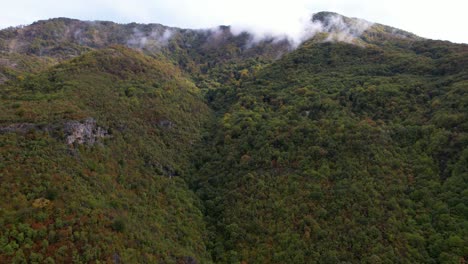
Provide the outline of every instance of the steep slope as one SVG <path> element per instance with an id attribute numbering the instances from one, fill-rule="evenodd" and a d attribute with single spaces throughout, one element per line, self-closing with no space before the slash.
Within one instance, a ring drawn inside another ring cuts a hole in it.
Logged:
<path id="1" fill-rule="evenodd" d="M 116 263 L 143 262 L 180 263 L 209 262 L 204 243 L 204 225 L 198 199 L 188 189 L 183 178 L 187 172 L 191 145 L 199 139 L 203 124 L 210 117 L 210 111 L 201 99 L 198 88 L 170 63 L 154 59 L 126 48 L 117 46 L 90 53 L 58 65 L 47 71 L 1 88 L 0 119 L 0 171 L 1 181 L 0 196 L 0 263 L 25 261 L 41 263 L 54 260 L 58 263 L 106 261 Z"/>
<path id="2" fill-rule="evenodd" d="M 411 48 L 403 48 L 400 40 L 364 46 L 346 43 L 318 42 L 313 38 L 297 50 L 261 70 L 230 91 L 216 94 L 214 101 L 232 102 L 213 129 L 212 136 L 206 138 L 195 167 L 199 177 L 193 184 L 205 202 L 207 218 L 212 234 L 210 247 L 216 263 L 464 263 L 468 252 L 467 184 L 468 126 L 467 90 L 468 84 L 468 46 L 415 39 Z"/>
<path id="3" fill-rule="evenodd" d="M 110 22 L 89 22 L 63 18 L 40 21 L 25 27 L 0 30 L 0 196 L 0 263 L 23 262 L 67 263 L 72 262 L 147 263 L 465 263 L 468 259 L 468 170 L 468 81 L 468 46 L 424 39 L 402 30 L 328 12 L 312 15 L 309 37 L 295 49 L 290 40 L 269 38 L 256 42 L 248 32 L 236 34 L 227 26 L 206 30 L 177 29 L 157 24 L 118 24 Z"/>

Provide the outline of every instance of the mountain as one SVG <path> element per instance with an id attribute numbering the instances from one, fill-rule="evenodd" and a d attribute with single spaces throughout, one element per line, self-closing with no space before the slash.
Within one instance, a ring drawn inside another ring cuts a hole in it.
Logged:
<path id="1" fill-rule="evenodd" d="M 19 262 L 26 256 L 30 262 L 88 262 L 100 259 L 109 262 L 173 262 L 193 258 L 203 262 L 210 259 L 204 245 L 204 224 L 198 200 L 188 188 L 182 178 L 188 167 L 191 142 L 200 139 L 202 124 L 210 115 L 210 110 L 203 101 L 198 88 L 169 62 L 153 59 L 133 50 L 117 46 L 90 52 L 7 87 L 2 87 L 1 143 L 2 199 L 2 252 L 0 263 Z"/>
<path id="2" fill-rule="evenodd" d="M 467 116 L 467 67 L 461 67 L 448 74 L 444 68 L 446 58 L 434 59 L 413 53 L 373 47 L 359 47 L 345 43 L 315 43 L 311 41 L 263 69 L 232 92 L 236 97 L 218 122 L 211 138 L 205 140 L 196 166 L 198 175 L 193 184 L 205 203 L 209 226 L 215 228 L 212 246 L 216 263 L 236 263 L 244 260 L 248 263 L 338 263 L 346 261 L 353 263 L 456 263 L 463 260 L 466 253 L 466 238 Z"/>
<path id="3" fill-rule="evenodd" d="M 258 40 L 249 32 L 234 33 L 229 25 L 207 30 L 178 29 L 157 24 L 126 24 L 58 18 L 0 31 L 0 195 L 0 263 L 397 263 L 465 263 L 468 258 L 468 132 L 468 45 L 425 39 L 399 29 L 329 12 L 313 14 L 301 44 L 286 38 L 271 37 Z"/>
<path id="4" fill-rule="evenodd" d="M 111 45 L 121 45 L 141 51 L 150 56 L 167 59 L 191 74 L 199 86 L 207 87 L 218 86 L 224 81 L 226 73 L 247 63 L 251 60 L 271 61 L 278 58 L 291 49 L 290 45 L 287 40 L 276 41 L 272 39 L 266 39 L 252 45 L 252 35 L 246 32 L 236 35 L 231 32 L 230 27 L 222 26 L 213 29 L 201 30 L 182 29 L 169 27 L 158 24 L 138 24 L 134 23 L 123 25 L 111 22 L 97 21 L 82 21 L 64 18 L 58 18 L 37 22 L 27 27 L 11 28 L 0 31 L 0 79 L 4 80 L 15 77 L 22 72 L 35 72 L 39 69 L 83 54 L 90 51 L 107 47 Z M 249 64 L 261 64 L 256 61 Z M 213 83 L 205 83 L 209 79 Z"/>

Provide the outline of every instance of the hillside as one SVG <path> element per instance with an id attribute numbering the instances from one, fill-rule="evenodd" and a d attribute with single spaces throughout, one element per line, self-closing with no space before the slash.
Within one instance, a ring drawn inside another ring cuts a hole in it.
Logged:
<path id="1" fill-rule="evenodd" d="M 139 53 L 122 47 L 114 47 L 90 53 L 58 65 L 44 72 L 2 88 L 1 96 L 0 139 L 2 188 L 1 193 L 1 263 L 18 262 L 23 259 L 38 263 L 54 261 L 58 263 L 87 262 L 99 259 L 110 262 L 174 262 L 187 259 L 208 260 L 204 244 L 204 225 L 198 198 L 191 193 L 182 179 L 189 165 L 190 146 L 200 138 L 202 125 L 211 112 L 201 98 L 199 90 L 177 69 L 167 62 L 154 60 Z"/>
<path id="2" fill-rule="evenodd" d="M 196 166 L 199 175 L 193 184 L 205 202 L 209 226 L 213 228 L 212 249 L 215 262 L 224 263 L 338 263 L 345 261 L 353 263 L 458 263 L 466 256 L 467 236 L 467 128 L 467 67 L 445 70 L 446 55 L 439 59 L 418 55 L 410 50 L 404 52 L 376 47 L 363 48 L 343 43 L 316 43 L 312 41 L 265 68 L 231 92 L 237 96 L 213 129 L 213 136 L 204 141 Z M 466 54 L 458 60 L 467 60 Z"/>
<path id="3" fill-rule="evenodd" d="M 424 39 L 406 31 L 329 12 L 320 12 L 311 17 L 312 30 L 301 44 L 288 39 L 267 38 L 257 41 L 249 32 L 235 33 L 227 26 L 206 30 L 179 29 L 156 24 L 121 24 L 99 21 L 93 22 L 62 18 L 40 21 L 28 26 L 0 30 L 0 187 L 0 263 L 358 263 L 465 263 L 468 259 L 468 45 Z"/>

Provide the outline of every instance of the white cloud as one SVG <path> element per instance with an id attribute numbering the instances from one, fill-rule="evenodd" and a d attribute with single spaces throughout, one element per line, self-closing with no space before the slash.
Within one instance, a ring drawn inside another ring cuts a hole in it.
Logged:
<path id="1" fill-rule="evenodd" d="M 16 0 L 14 1 L 4 1 L 0 18 L 0 26 L 4 27 L 30 23 L 36 20 L 54 17 L 70 17 L 89 20 L 109 20 L 125 23 L 129 22 L 156 23 L 189 28 L 204 28 L 213 27 L 221 24 L 232 25 L 237 29 L 249 29 L 259 34 L 285 34 L 297 38 L 301 33 L 304 21 L 313 13 L 320 11 L 334 11 L 347 16 L 357 17 L 403 29 L 425 37 L 437 39 L 446 39 L 456 42 L 463 42 L 468 43 L 468 36 L 466 28 L 468 24 L 468 17 L 464 14 L 468 8 L 468 2 L 464 0 L 447 0 L 443 1 L 425 0 L 380 0 L 247 0 L 134 0 L 85 0 L 77 1 L 41 0 Z"/>

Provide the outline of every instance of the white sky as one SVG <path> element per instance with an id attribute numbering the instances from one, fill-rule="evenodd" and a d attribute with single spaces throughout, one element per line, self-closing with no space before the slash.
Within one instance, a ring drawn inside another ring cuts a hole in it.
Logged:
<path id="1" fill-rule="evenodd" d="M 333 11 L 346 16 L 357 17 L 370 21 L 388 25 L 412 32 L 420 36 L 435 39 L 449 40 L 453 42 L 468 43 L 468 0 L 362 0 L 209 0 L 72 0 L 0 0 L 0 28 L 12 26 L 29 24 L 38 20 L 56 17 L 68 17 L 86 20 L 107 20 L 123 23 L 133 22 L 146 23 L 160 23 L 165 25 L 189 28 L 201 28 L 214 27 L 218 25 L 232 25 L 238 28 L 250 30 L 257 33 L 286 34 L 294 37 L 298 34 L 305 19 L 313 13 L 321 11 Z"/>

